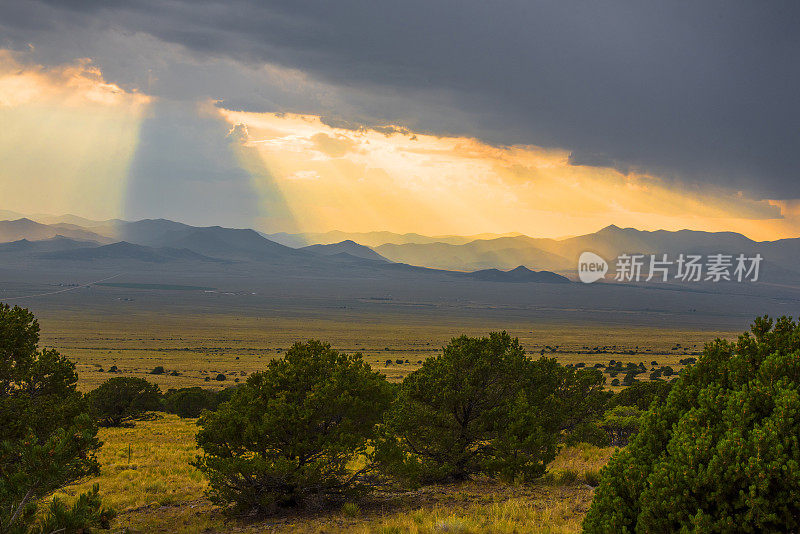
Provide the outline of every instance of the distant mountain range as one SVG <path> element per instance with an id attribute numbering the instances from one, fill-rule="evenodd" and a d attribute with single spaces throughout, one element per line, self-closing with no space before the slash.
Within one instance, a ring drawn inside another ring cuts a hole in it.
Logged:
<path id="1" fill-rule="evenodd" d="M 595 233 L 561 239 L 532 238 L 524 235 L 446 236 L 425 236 L 417 234 L 395 234 L 390 232 L 302 234 L 263 234 L 250 229 L 234 229 L 217 226 L 197 227 L 164 219 L 151 219 L 131 222 L 119 220 L 91 221 L 73 216 L 63 216 L 48 224 L 24 218 L 0 222 L 0 260 L 37 257 L 44 260 L 82 261 L 195 262 L 201 263 L 240 262 L 289 267 L 313 265 L 333 273 L 352 268 L 381 269 L 393 264 L 421 267 L 434 271 L 467 272 L 477 281 L 563 281 L 552 273 L 575 277 L 578 257 L 584 251 L 594 252 L 608 261 L 613 272 L 613 260 L 621 254 L 666 254 L 673 259 L 679 254 L 698 254 L 763 255 L 762 272 L 769 273 L 771 282 L 800 282 L 800 238 L 758 242 L 734 232 L 672 231 L 645 231 L 611 225 Z"/>
<path id="2" fill-rule="evenodd" d="M 26 218 L 0 222 L 0 242 L 10 242 L 25 239 L 31 241 L 36 241 L 50 239 L 60 236 L 77 240 L 92 241 L 98 243 L 109 243 L 108 238 L 81 227 L 65 223 L 60 223 L 49 225 L 36 222 Z"/>
<path id="3" fill-rule="evenodd" d="M 89 266 L 123 267 L 135 272 L 138 264 L 180 264 L 182 270 L 190 270 L 192 266 L 223 264 L 251 265 L 252 269 L 277 268 L 291 274 L 310 269 L 329 277 L 354 276 L 362 277 L 367 273 L 389 275 L 393 272 L 402 272 L 415 276 L 454 276 L 478 281 L 563 283 L 570 280 L 551 272 L 535 272 L 523 267 L 507 272 L 496 270 L 467 273 L 413 266 L 388 260 L 370 248 L 350 240 L 329 244 L 317 244 L 299 248 L 292 248 L 267 239 L 254 230 L 217 227 L 197 227 L 163 219 L 134 221 L 107 221 L 87 229 L 62 221 L 48 225 L 23 218 L 0 223 L 0 252 L 0 265 L 26 267 L 33 262 L 67 262 Z"/>
<path id="4" fill-rule="evenodd" d="M 341 316 L 358 328 L 360 322 L 394 317 L 417 321 L 446 316 L 458 331 L 468 321 L 491 328 L 517 323 L 524 330 L 537 330 L 533 323 L 585 322 L 622 325 L 675 326 L 718 330 L 733 327 L 738 330 L 756 315 L 796 315 L 800 302 L 800 238 L 758 242 L 733 232 L 647 231 L 609 226 L 595 233 L 559 239 L 541 239 L 520 235 L 467 237 L 404 235 L 381 232 L 362 234 L 364 243 L 345 233 L 323 234 L 319 243 L 277 242 L 256 231 L 215 226 L 199 227 L 164 219 L 91 221 L 72 216 L 47 218 L 18 217 L 0 222 L 0 301 L 29 305 L 56 313 L 90 309 L 97 313 L 192 313 L 307 318 Z M 760 254 L 764 258 L 758 283 L 683 282 L 672 278 L 666 283 L 617 283 L 608 275 L 602 283 L 577 284 L 577 257 L 588 250 L 608 260 L 611 273 L 619 253 L 668 254 L 673 260 L 679 254 Z"/>
<path id="5" fill-rule="evenodd" d="M 501 269 L 512 269 L 520 265 L 533 269 L 554 271 L 567 274 L 575 272 L 580 254 L 586 251 L 594 252 L 609 262 L 612 272 L 615 259 L 622 254 L 667 255 L 669 259 L 675 260 L 679 254 L 697 254 L 707 257 L 712 254 L 745 255 L 749 257 L 759 254 L 763 257 L 762 272 L 770 272 L 783 280 L 800 281 L 800 238 L 758 242 L 734 232 L 708 232 L 687 230 L 675 231 L 644 231 L 611 225 L 595 233 L 559 240 L 522 236 L 473 241 L 462 245 L 440 243 L 395 245 L 388 244 L 375 247 L 376 252 L 392 261 L 452 270 Z"/>
<path id="6" fill-rule="evenodd" d="M 333 244 L 345 241 L 352 241 L 368 247 L 375 247 L 386 244 L 418 244 L 445 243 L 455 245 L 459 245 L 482 239 L 492 239 L 502 237 L 521 236 L 517 233 L 501 234 L 493 234 L 489 233 L 469 236 L 443 235 L 435 236 L 429 236 L 413 233 L 400 234 L 386 231 L 360 232 L 352 233 L 336 231 L 321 233 L 276 233 L 270 234 L 262 233 L 263 236 L 273 241 L 296 248 L 317 244 Z"/>

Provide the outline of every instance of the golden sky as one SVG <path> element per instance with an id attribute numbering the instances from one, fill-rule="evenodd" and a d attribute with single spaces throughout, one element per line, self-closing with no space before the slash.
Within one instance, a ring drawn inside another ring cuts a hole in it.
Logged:
<path id="1" fill-rule="evenodd" d="M 231 128 L 228 138 L 219 138 L 251 178 L 251 185 L 263 208 L 255 224 L 268 231 L 386 230 L 434 235 L 518 232 L 538 237 L 557 237 L 591 232 L 609 224 L 647 229 L 735 230 L 760 241 L 800 235 L 800 204 L 793 201 L 752 200 L 744 193 L 721 188 L 691 187 L 654 176 L 601 167 L 570 165 L 568 149 L 550 149 L 526 145 L 494 147 L 472 138 L 427 135 L 397 128 L 352 130 L 327 126 L 318 116 L 231 111 L 205 101 L 197 105 L 197 114 L 212 114 Z M 139 92 L 126 90 L 104 80 L 103 74 L 86 59 L 53 68 L 23 63 L 11 52 L 0 51 L 0 208 L 26 213 L 73 214 L 100 219 L 122 216 L 130 164 L 136 153 L 141 124 L 155 99 Z M 288 215 L 272 209 L 280 202 Z"/>
<path id="2" fill-rule="evenodd" d="M 350 130 L 330 127 L 314 116 L 227 111 L 220 112 L 230 125 L 242 151 L 258 155 L 258 165 L 251 166 L 254 180 L 276 185 L 304 230 L 318 231 L 336 228 L 359 232 L 380 229 L 427 234 L 463 234 L 519 232 L 534 236 L 555 237 L 588 233 L 612 223 L 649 230 L 690 228 L 715 231 L 736 230 L 760 240 L 797 235 L 798 207 L 778 202 L 749 200 L 735 191 L 688 189 L 652 176 L 623 172 L 610 168 L 569 165 L 569 151 L 531 146 L 493 147 L 471 138 L 441 137 L 405 131 Z M 780 219 L 782 210 L 790 219 Z"/>
<path id="3" fill-rule="evenodd" d="M 151 98 L 138 93 L 130 93 L 104 81 L 102 74 L 86 59 L 56 68 L 19 64 L 11 53 L 0 50 L 0 175 L 0 209 L 8 209 L 27 214 L 57 214 L 70 213 L 99 218 L 110 218 L 120 215 L 130 160 L 135 152 L 141 118 Z"/>

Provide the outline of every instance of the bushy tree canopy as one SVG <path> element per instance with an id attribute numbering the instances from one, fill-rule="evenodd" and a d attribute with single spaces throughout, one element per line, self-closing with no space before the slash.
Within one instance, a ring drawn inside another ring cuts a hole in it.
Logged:
<path id="1" fill-rule="evenodd" d="M 174 413 L 183 418 L 192 418 L 197 417 L 201 414 L 203 410 L 215 410 L 219 402 L 218 394 L 213 391 L 199 387 L 190 387 L 168 391 L 164 396 L 164 407 L 168 413 Z"/>
<path id="2" fill-rule="evenodd" d="M 606 412 L 602 420 L 598 426 L 607 433 L 610 445 L 620 447 L 627 445 L 631 437 L 636 434 L 639 430 L 642 412 L 637 406 L 617 405 Z"/>
<path id="3" fill-rule="evenodd" d="M 142 378 L 134 377 L 116 377 L 108 380 L 87 395 L 87 399 L 90 405 L 92 413 L 103 426 L 120 426 L 126 421 L 134 420 L 140 418 L 148 411 L 158 410 L 161 406 L 161 393 L 159 387 Z"/>
<path id="4" fill-rule="evenodd" d="M 628 447 L 616 454 L 602 473 L 602 480 L 584 524 L 586 532 L 672 532 L 681 530 L 711 532 L 752 532 L 795 531 L 800 529 L 800 360 L 800 326 L 787 317 L 774 322 L 766 317 L 755 320 L 750 334 L 745 333 L 734 343 L 720 340 L 707 344 L 699 361 L 683 372 L 664 403 L 653 407 L 643 418 L 640 431 Z"/>
<path id="5" fill-rule="evenodd" d="M 382 375 L 372 371 L 359 354 L 349 355 L 337 352 L 325 343 L 311 341 L 293 345 L 283 358 L 271 361 L 266 371 L 253 374 L 233 392 L 231 400 L 220 405 L 216 412 L 206 412 L 199 420 L 200 430 L 196 438 L 203 454 L 194 464 L 210 478 L 210 497 L 217 503 L 233 506 L 239 512 L 272 512 L 276 507 L 308 504 L 340 495 L 358 485 L 367 468 L 354 468 L 352 463 L 364 450 L 393 395 L 392 387 Z"/>
<path id="6" fill-rule="evenodd" d="M 403 381 L 398 397 L 387 415 L 385 432 L 376 449 L 375 456 L 389 473 L 415 483 L 444 480 L 461 480 L 475 474 L 498 475 L 509 479 L 539 477 L 553 456 L 565 421 L 565 401 L 570 395 L 561 396 L 565 385 L 565 369 L 552 359 L 528 360 L 518 341 L 503 332 L 481 338 L 461 337 L 453 339 L 439 356 L 429 358 Z M 577 379 L 570 386 L 583 391 L 587 384 Z"/>
<path id="7" fill-rule="evenodd" d="M 662 402 L 666 399 L 673 385 L 672 381 L 638 381 L 624 389 L 610 399 L 607 406 L 609 409 L 618 406 L 634 406 L 640 410 L 644 411 L 649 409 L 653 401 Z"/>

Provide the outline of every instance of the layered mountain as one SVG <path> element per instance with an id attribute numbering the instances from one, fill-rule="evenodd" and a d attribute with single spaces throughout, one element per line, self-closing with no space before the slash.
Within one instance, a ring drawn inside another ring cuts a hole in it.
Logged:
<path id="1" fill-rule="evenodd" d="M 666 254 L 673 260 L 680 254 L 697 254 L 705 256 L 716 254 L 763 256 L 762 272 L 768 271 L 776 283 L 800 281 L 800 238 L 758 242 L 734 232 L 672 231 L 644 231 L 612 225 L 594 233 L 557 240 L 516 235 L 479 239 L 426 236 L 377 232 L 360 234 L 369 244 L 388 239 L 392 241 L 370 246 L 352 239 L 293 248 L 271 240 L 251 229 L 236 229 L 217 226 L 197 227 L 164 219 L 154 219 L 131 222 L 116 220 L 91 222 L 69 215 L 50 225 L 23 218 L 0 223 L 0 252 L 1 257 L 39 256 L 43 259 L 63 259 L 97 261 L 130 259 L 149 262 L 198 261 L 253 262 L 293 268 L 312 266 L 319 271 L 342 273 L 355 267 L 373 269 L 379 264 L 395 263 L 400 270 L 413 266 L 433 270 L 475 273 L 474 280 L 535 280 L 529 272 L 552 271 L 574 277 L 579 255 L 587 250 L 607 259 L 613 272 L 614 259 L 621 254 Z M 302 234 L 303 239 L 319 238 L 323 241 L 349 234 L 331 232 L 324 234 Z M 286 242 L 300 238 L 301 234 L 280 234 Z M 96 224 L 89 229 L 75 223 Z M 117 245 L 97 250 L 92 249 L 111 244 Z M 523 266 L 528 272 L 516 270 Z"/>
<path id="2" fill-rule="evenodd" d="M 427 236 L 415 233 L 400 234 L 386 231 L 360 232 L 351 233 L 339 231 L 332 231 L 323 233 L 284 233 L 262 234 L 266 238 L 291 247 L 298 248 L 316 244 L 333 244 L 345 241 L 352 241 L 368 247 L 375 247 L 385 244 L 420 244 L 443 243 L 460 245 L 481 239 L 492 239 L 500 237 L 519 236 L 519 233 L 507 234 L 483 234 L 468 236 L 447 235 Z"/>
<path id="3" fill-rule="evenodd" d="M 587 251 L 594 252 L 607 260 L 612 266 L 615 259 L 622 254 L 666 255 L 673 260 L 680 254 L 698 254 L 706 257 L 713 254 L 744 255 L 750 257 L 761 253 L 765 267 L 770 267 L 783 278 L 800 272 L 797 260 L 800 256 L 800 239 L 757 242 L 737 233 L 729 232 L 709 232 L 688 230 L 674 231 L 645 231 L 611 225 L 595 233 L 558 240 L 520 236 L 474 241 L 461 245 L 442 243 L 420 244 L 387 244 L 375 247 L 376 252 L 392 261 L 422 266 L 456 270 L 496 269 L 511 269 L 519 265 L 534 269 L 568 272 L 575 271 L 580 254 Z"/>
<path id="4" fill-rule="evenodd" d="M 514 269 L 505 271 L 497 269 L 488 269 L 476 271 L 468 273 L 464 273 L 465 276 L 473 279 L 483 281 L 500 282 L 523 283 L 529 282 L 546 283 L 571 283 L 567 277 L 548 271 L 533 271 L 523 266 L 520 266 Z"/>
<path id="5" fill-rule="evenodd" d="M 341 242 L 332 244 L 320 244 L 307 246 L 300 249 L 315 254 L 325 256 L 333 256 L 342 254 L 346 254 L 358 258 L 366 259 L 384 262 L 388 262 L 388 260 L 367 246 L 361 245 L 351 240 L 346 240 Z"/>
<path id="6" fill-rule="evenodd" d="M 521 266 L 511 271 L 493 270 L 471 273 L 415 266 L 404 263 L 393 263 L 370 248 L 351 240 L 328 244 L 318 244 L 296 249 L 271 241 L 253 230 L 225 228 L 219 226 L 196 227 L 163 219 L 132 221 L 107 221 L 94 228 L 103 230 L 103 235 L 63 222 L 47 225 L 27 220 L 9 222 L 7 236 L 26 235 L 24 239 L 0 244 L 0 264 L 24 266 L 66 261 L 73 266 L 122 268 L 128 265 L 133 273 L 141 263 L 160 264 L 180 263 L 180 270 L 192 270 L 191 265 L 206 265 L 206 269 L 229 269 L 235 265 L 238 272 L 281 273 L 329 278 L 349 278 L 380 277 L 401 275 L 421 279 L 455 276 L 480 281 L 515 282 L 561 282 L 567 280 L 552 273 L 536 272 Z M 81 241 L 60 236 L 40 241 L 35 238 L 67 230 L 72 233 L 97 238 L 91 241 Z"/>
<path id="7" fill-rule="evenodd" d="M 19 218 L 21 219 L 0 221 L 0 242 L 11 242 L 25 239 L 31 241 L 37 241 L 51 239 L 60 236 L 72 239 L 108 243 L 108 238 L 79 226 L 63 223 L 52 225 L 48 225 L 36 222 L 27 218 Z"/>
<path id="8" fill-rule="evenodd" d="M 121 222 L 117 224 L 113 237 L 117 240 L 158 248 L 186 249 L 204 256 L 228 260 L 252 260 L 256 261 L 294 257 L 298 253 L 295 249 L 270 241 L 252 229 L 234 229 L 217 226 L 205 227 L 196 227 L 164 219 L 148 219 L 134 222 Z"/>

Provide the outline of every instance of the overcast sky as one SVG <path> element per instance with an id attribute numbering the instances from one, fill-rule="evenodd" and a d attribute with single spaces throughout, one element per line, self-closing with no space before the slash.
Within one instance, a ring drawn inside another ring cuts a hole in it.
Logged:
<path id="1" fill-rule="evenodd" d="M 353 130 L 390 125 L 413 133 L 456 138 L 473 138 L 491 147 L 530 146 L 566 151 L 569 163 L 657 177 L 668 188 L 736 196 L 752 201 L 800 199 L 800 4 L 793 2 L 506 1 L 338 1 L 334 2 L 196 1 L 0 1 L 0 48 L 18 51 L 17 62 L 56 67 L 88 57 L 107 82 L 158 101 L 146 115 L 130 171 L 144 177 L 125 201 L 129 215 L 154 216 L 168 202 L 167 212 L 186 216 L 197 198 L 170 199 L 155 182 L 194 181 L 202 191 L 214 191 L 213 183 L 230 180 L 230 201 L 216 207 L 221 218 L 243 224 L 250 220 L 247 187 L 240 162 L 216 149 L 201 149 L 204 137 L 231 127 L 210 115 L 198 119 L 195 104 L 212 100 L 220 110 L 256 114 L 282 112 L 319 117 L 324 125 Z M 241 200 L 239 216 L 231 213 Z"/>

